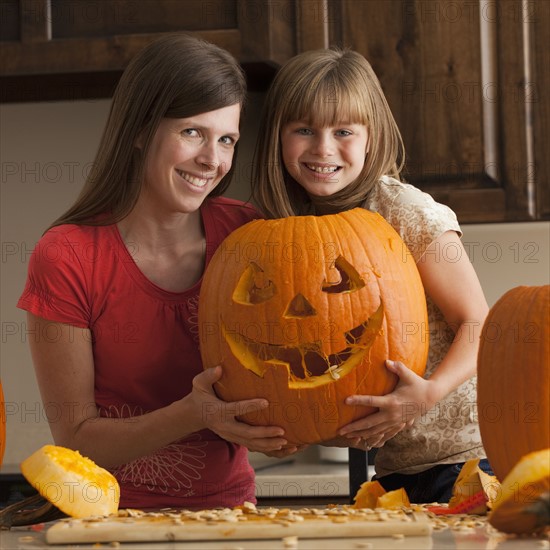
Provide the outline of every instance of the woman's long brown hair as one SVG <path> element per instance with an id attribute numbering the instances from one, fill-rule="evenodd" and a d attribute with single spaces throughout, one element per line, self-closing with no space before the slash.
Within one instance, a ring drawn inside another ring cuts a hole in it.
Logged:
<path id="1" fill-rule="evenodd" d="M 183 33 L 166 35 L 152 43 L 133 58 L 124 72 L 114 94 L 109 115 L 92 168 L 75 203 L 53 223 L 51 227 L 63 224 L 105 225 L 115 223 L 125 217 L 135 205 L 141 189 L 144 162 L 153 136 L 162 118 L 185 118 L 236 104 L 244 105 L 246 90 L 244 74 L 236 60 L 226 51 L 212 44 Z M 220 196 L 231 182 L 232 169 L 209 195 Z M 139 136 L 140 148 L 135 147 Z"/>

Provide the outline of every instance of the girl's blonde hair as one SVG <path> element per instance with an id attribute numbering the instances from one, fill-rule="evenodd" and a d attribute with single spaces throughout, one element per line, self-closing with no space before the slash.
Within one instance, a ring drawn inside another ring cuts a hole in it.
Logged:
<path id="1" fill-rule="evenodd" d="M 185 118 L 236 104 L 245 105 L 246 83 L 242 69 L 230 53 L 210 43 L 183 33 L 167 34 L 151 43 L 132 59 L 123 74 L 116 89 L 108 118 L 93 165 L 81 192 L 73 206 L 53 223 L 51 227 L 62 224 L 107 225 L 122 220 L 135 206 L 141 189 L 144 164 L 153 137 L 162 118 Z M 233 167 L 209 195 L 220 196 L 230 184 Z M 135 147 L 139 136 L 141 148 Z"/>
<path id="2" fill-rule="evenodd" d="M 276 218 L 311 213 L 315 206 L 322 206 L 322 212 L 347 210 L 362 204 L 375 183 L 383 175 L 398 177 L 404 162 L 404 148 L 401 136 L 379 82 L 371 66 L 363 56 L 353 50 L 331 49 L 305 51 L 285 63 L 276 76 L 267 95 L 261 120 L 254 158 L 252 177 L 252 191 L 254 200 L 267 216 Z M 342 122 L 365 124 L 368 128 L 369 142 L 369 151 L 361 174 L 354 182 L 330 197 L 316 197 L 314 206 L 304 190 L 290 177 L 282 162 L 280 136 L 282 126 L 295 120 L 322 126 L 332 126 Z"/>

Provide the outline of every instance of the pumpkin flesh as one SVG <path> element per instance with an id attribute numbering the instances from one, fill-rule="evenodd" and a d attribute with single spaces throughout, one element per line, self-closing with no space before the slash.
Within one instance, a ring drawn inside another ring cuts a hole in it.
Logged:
<path id="1" fill-rule="evenodd" d="M 120 498 L 120 489 L 117 480 L 111 473 L 97 465 L 91 460 L 83 456 L 77 451 L 54 445 L 46 445 L 31 455 L 21 463 L 21 472 L 27 480 L 39 493 L 43 497 L 69 516 L 80 518 L 113 514 L 117 512 Z"/>

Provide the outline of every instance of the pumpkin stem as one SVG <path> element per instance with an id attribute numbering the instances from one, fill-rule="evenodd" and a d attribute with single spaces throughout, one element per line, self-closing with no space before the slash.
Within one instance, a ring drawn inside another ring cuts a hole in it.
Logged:
<path id="1" fill-rule="evenodd" d="M 524 513 L 534 515 L 536 519 L 535 530 L 550 525 L 550 492 L 546 492 L 538 496 L 535 501 L 525 508 Z"/>

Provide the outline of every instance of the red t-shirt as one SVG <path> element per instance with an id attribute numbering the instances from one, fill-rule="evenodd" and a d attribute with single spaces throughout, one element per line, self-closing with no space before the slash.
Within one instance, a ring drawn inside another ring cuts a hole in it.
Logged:
<path id="1" fill-rule="evenodd" d="M 62 225 L 49 230 L 38 243 L 30 260 L 27 283 L 17 306 L 43 318 L 92 330 L 95 370 L 95 400 L 102 416 L 120 418 L 132 417 L 166 406 L 191 392 L 193 377 L 202 371 L 198 333 L 198 303 L 201 280 L 184 292 L 176 293 L 161 289 L 144 276 L 122 240 L 116 225 L 93 226 Z M 209 430 L 202 430 L 146 456 L 112 470 L 121 485 L 121 507 L 197 507 L 234 506 L 246 500 L 255 502 L 254 473 L 248 462 L 246 449 L 222 439 Z M 206 234 L 206 264 L 224 238 L 234 229 L 260 216 L 252 206 L 228 198 L 214 198 L 206 201 L 200 209 Z"/>

